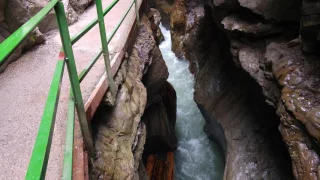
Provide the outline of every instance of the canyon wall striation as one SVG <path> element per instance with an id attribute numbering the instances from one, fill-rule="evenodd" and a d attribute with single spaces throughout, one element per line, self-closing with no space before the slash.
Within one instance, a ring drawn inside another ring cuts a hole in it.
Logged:
<path id="1" fill-rule="evenodd" d="M 319 66 L 320 2 L 311 0 L 273 0 L 269 1 L 253 0 L 174 0 L 176 2 L 152 0 L 151 6 L 161 8 L 160 12 L 171 21 L 166 26 L 171 29 L 173 49 L 177 56 L 187 59 L 190 63 L 190 69 L 195 75 L 195 89 L 194 98 L 207 121 L 205 130 L 211 138 L 220 143 L 226 154 L 226 163 L 224 179 L 310 179 L 314 180 L 320 178 L 319 165 L 319 136 L 320 132 L 319 121 L 320 114 L 319 93 Z"/>

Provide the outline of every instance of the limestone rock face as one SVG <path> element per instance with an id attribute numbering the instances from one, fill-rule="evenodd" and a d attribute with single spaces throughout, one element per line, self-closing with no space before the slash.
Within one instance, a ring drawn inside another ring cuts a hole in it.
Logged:
<path id="1" fill-rule="evenodd" d="M 160 88 L 164 86 L 167 81 L 169 74 L 167 67 L 164 60 L 163 60 L 161 52 L 160 52 L 159 48 L 154 48 L 151 52 L 152 62 L 148 69 L 147 73 L 144 75 L 143 80 L 145 86 L 146 86 L 148 94 L 148 102 L 152 103 L 155 100 L 153 100 L 159 92 Z"/>
<path id="2" fill-rule="evenodd" d="M 99 110 L 94 127 L 96 156 L 93 163 L 93 175 L 95 179 L 147 179 L 146 172 L 142 160 L 146 138 L 150 128 L 162 122 L 165 117 L 168 122 L 172 123 L 175 118 L 173 113 L 175 105 L 167 104 L 173 102 L 171 100 L 174 90 L 167 85 L 168 71 L 156 42 L 151 23 L 146 15 L 142 15 L 138 32 L 138 36 L 135 42 L 132 53 L 129 58 L 123 62 L 115 78 L 116 84 L 119 89 L 117 95 L 115 103 L 110 105 L 102 105 Z M 156 107 L 154 111 L 148 111 L 149 113 L 154 112 L 162 112 L 155 121 L 145 125 L 146 121 L 142 121 L 142 115 L 146 113 L 147 97 L 156 95 L 166 93 L 164 100 L 159 101 L 163 107 L 168 107 L 168 113 L 165 108 Z M 143 78 L 145 85 L 141 82 Z M 107 91 L 107 98 L 109 93 Z"/>
<path id="3" fill-rule="evenodd" d="M 47 1 L 39 0 L 30 0 L 26 1 L 18 0 L 11 0 L 9 1 L 7 0 L 6 11 L 6 21 L 9 27 L 9 31 L 12 33 L 13 32 L 20 27 L 44 7 L 47 3 Z M 48 16 L 42 21 L 39 26 L 42 31 L 40 32 L 45 33 L 56 28 L 55 17 L 54 13 L 50 12 Z"/>
<path id="4" fill-rule="evenodd" d="M 316 63 L 320 58 L 316 56 L 303 56 L 300 49 L 300 46 L 288 47 L 286 44 L 272 43 L 267 46 L 266 61 L 271 62 L 272 66 L 272 70 L 282 90 L 281 99 L 278 104 L 278 108 L 277 112 L 281 118 L 280 130 L 285 142 L 288 146 L 291 158 L 293 162 L 293 170 L 294 174 L 297 179 L 319 179 L 320 175 L 317 169 L 320 167 L 320 160 L 315 147 L 315 143 L 319 142 L 319 127 L 317 122 L 319 122 L 320 106 L 318 95 L 320 90 L 318 81 L 320 80 L 320 74 L 318 70 L 320 66 Z"/>
<path id="5" fill-rule="evenodd" d="M 148 17 L 151 23 L 151 28 L 153 32 L 157 45 L 159 45 L 164 39 L 163 35 L 159 27 L 159 26 L 161 22 L 161 16 L 159 11 L 153 8 L 150 8 L 149 12 L 148 13 Z"/>
<path id="6" fill-rule="evenodd" d="M 184 55 L 184 51 L 183 40 L 185 32 L 186 20 L 186 9 L 184 0 L 175 1 L 174 10 L 170 15 L 170 28 L 172 29 L 171 33 L 172 41 L 172 49 L 178 57 L 183 57 Z"/>
<path id="7" fill-rule="evenodd" d="M 147 93 L 145 88 L 141 81 L 144 70 L 144 65 L 147 64 L 145 57 L 138 51 L 148 51 L 148 48 L 142 47 L 142 40 L 135 43 L 135 46 L 133 52 L 128 61 L 128 65 L 123 62 L 121 69 L 125 68 L 127 72 L 122 79 L 125 79 L 118 92 L 115 104 L 112 108 L 103 107 L 106 109 L 102 117 L 99 118 L 99 122 L 97 126 L 96 134 L 95 147 L 97 156 L 94 163 L 94 175 L 99 179 L 132 179 L 137 174 L 142 155 L 146 132 L 144 123 L 141 121 L 141 117 L 145 109 L 147 98 Z M 144 31 L 144 28 L 140 28 L 139 33 L 139 37 L 145 36 L 146 40 L 152 36 L 149 31 Z M 146 43 L 155 43 L 150 41 Z M 123 76 L 122 69 L 120 71 Z"/>
<path id="8" fill-rule="evenodd" d="M 266 19 L 273 19 L 283 21 L 295 21 L 299 20 L 300 2 L 299 0 L 272 0 L 268 1 L 262 0 L 253 0 L 255 1 L 249 0 L 238 0 L 238 1 L 241 6 L 246 8 L 257 14 L 261 15 Z"/>
<path id="9" fill-rule="evenodd" d="M 249 20 L 244 19 L 234 14 L 232 15 L 230 15 L 224 18 L 221 23 L 223 24 L 225 29 L 231 31 L 237 31 L 242 32 L 248 34 L 256 35 L 261 36 L 270 34 L 274 34 L 281 31 L 283 29 L 275 27 L 271 24 L 266 24 L 259 21 L 259 19 L 255 19 L 251 17 Z"/>
<path id="10" fill-rule="evenodd" d="M 176 108 L 176 93 L 172 85 L 167 81 L 169 74 L 168 69 L 159 48 L 156 45 L 150 53 L 150 64 L 146 73 L 143 78 L 143 82 L 147 89 L 147 107 L 144 114 L 142 118 L 146 125 L 147 131 L 147 136 L 145 148 L 145 154 L 152 153 L 174 151 L 177 147 L 177 137 L 175 136 Z M 155 9 L 150 9 L 148 15 L 151 24 L 151 28 L 153 32 L 155 39 L 158 37 L 156 32 L 160 31 L 159 26 L 161 18 L 159 12 Z"/>
<path id="11" fill-rule="evenodd" d="M 82 13 L 89 5 L 92 1 L 93 0 L 71 0 L 69 1 L 72 8 L 78 13 Z"/>
<path id="12" fill-rule="evenodd" d="M 316 69 L 319 69 L 319 18 L 320 13 L 318 1 L 308 0 L 297 1 L 277 0 L 266 1 L 262 0 L 214 0 L 210 2 L 201 0 L 185 0 L 185 20 L 183 29 L 171 28 L 172 40 L 179 48 L 173 48 L 176 54 L 190 61 L 190 69 L 195 75 L 195 100 L 207 121 L 205 129 L 210 138 L 220 143 L 226 153 L 226 163 L 224 179 L 299 179 L 308 180 L 319 179 L 319 155 L 318 148 L 320 130 L 318 126 L 319 118 L 319 81 L 320 75 Z M 177 0 L 176 4 L 182 1 Z"/>
<path id="13" fill-rule="evenodd" d="M 12 0 L 8 1 L 7 0 L 6 11 L 6 22 L 8 26 L 8 30 L 11 34 L 12 33 L 20 27 L 26 22 L 37 12 L 46 5 L 45 4 L 45 3 L 38 0 L 39 1 L 28 1 Z M 40 32 L 38 28 L 36 28 L 27 38 L 22 45 L 22 50 L 27 50 L 31 48 L 36 45 L 43 43 L 45 40 L 44 35 Z M 47 23 L 43 25 L 47 26 Z"/>
<path id="14" fill-rule="evenodd" d="M 174 10 L 174 6 L 175 0 L 151 0 L 153 1 L 148 1 L 148 8 L 154 8 L 156 9 L 160 12 L 162 20 L 161 20 L 163 24 L 165 27 L 169 27 L 170 21 L 170 15 L 173 10 Z"/>

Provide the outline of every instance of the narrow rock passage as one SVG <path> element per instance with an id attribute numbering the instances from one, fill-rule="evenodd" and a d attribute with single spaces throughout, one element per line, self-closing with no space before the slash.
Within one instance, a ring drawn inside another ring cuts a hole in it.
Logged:
<path id="1" fill-rule="evenodd" d="M 177 150 L 175 153 L 175 179 L 180 180 L 218 180 L 223 178 L 224 165 L 223 160 L 223 155 L 217 144 L 209 140 L 203 130 L 203 128 L 205 121 L 201 113 L 193 99 L 193 93 L 194 77 L 189 71 L 188 66 L 188 62 L 183 60 L 179 60 L 171 50 L 171 38 L 170 31 L 161 26 L 161 30 L 165 37 L 165 41 L 160 45 L 160 49 L 166 62 L 170 74 L 168 80 L 174 87 L 177 93 L 177 110 L 176 133 L 179 141 Z"/>

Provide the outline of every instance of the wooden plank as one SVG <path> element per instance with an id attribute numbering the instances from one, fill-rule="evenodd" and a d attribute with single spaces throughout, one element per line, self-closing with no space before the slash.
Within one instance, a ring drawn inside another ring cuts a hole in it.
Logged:
<path id="1" fill-rule="evenodd" d="M 88 122 L 90 123 L 92 118 L 94 115 L 106 92 L 108 87 L 108 82 L 107 78 L 106 73 L 105 73 L 100 80 L 96 86 L 94 90 L 85 104 L 85 109 L 87 117 Z M 123 51 L 119 52 L 121 53 L 117 53 L 111 62 L 112 62 L 111 67 L 111 72 L 113 77 L 114 77 L 120 66 L 125 56 Z"/>
<path id="2" fill-rule="evenodd" d="M 146 169 L 148 178 L 151 179 L 152 179 L 153 174 L 154 170 L 155 163 L 156 159 L 154 155 L 149 155 L 147 159 Z"/>
<path id="3" fill-rule="evenodd" d="M 167 153 L 167 162 L 168 166 L 167 175 L 167 180 L 174 180 L 174 152 L 171 151 Z"/>
<path id="4" fill-rule="evenodd" d="M 148 177 L 151 180 L 174 180 L 174 152 L 168 152 L 164 154 L 163 153 L 157 154 L 152 154 L 148 156 L 147 160 L 146 169 Z"/>

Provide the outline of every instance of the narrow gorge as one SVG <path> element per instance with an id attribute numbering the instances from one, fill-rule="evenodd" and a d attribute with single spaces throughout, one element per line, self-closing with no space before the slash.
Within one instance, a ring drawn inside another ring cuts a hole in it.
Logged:
<path id="1" fill-rule="evenodd" d="M 190 70 L 195 76 L 195 86 L 194 99 L 206 120 L 205 131 L 210 139 L 219 143 L 225 154 L 226 165 L 224 171 L 224 179 L 319 179 L 319 110 L 319 62 L 320 2 L 308 0 L 297 0 L 293 1 L 281 0 L 262 1 L 230 0 L 174 0 L 161 1 L 155 0 L 149 5 L 161 11 L 164 25 L 171 29 L 173 50 L 177 56 L 186 59 L 190 62 Z"/>
<path id="2" fill-rule="evenodd" d="M 149 2 L 145 11 L 150 13 L 143 19 L 149 19 L 149 30 L 154 38 L 155 49 L 148 52 L 153 61 L 143 61 L 141 82 L 146 86 L 146 108 L 141 118 L 146 126 L 144 132 L 144 125 L 137 125 L 138 137 L 147 136 L 143 156 L 157 152 L 175 151 L 175 179 L 224 179 L 228 180 L 283 179 L 293 179 L 314 180 L 319 179 L 319 111 L 319 66 L 320 3 L 316 1 L 266 1 L 224 0 L 180 0 L 162 1 L 154 0 Z M 139 165 L 135 165 L 133 169 L 143 178 L 143 174 L 148 174 L 140 164 L 146 165 L 146 158 L 142 158 Z M 157 10 L 161 13 L 162 19 L 164 38 L 159 29 L 160 19 Z M 150 48 L 149 44 L 143 41 L 144 46 L 139 47 L 135 44 L 136 49 Z M 178 93 L 167 93 L 173 91 L 172 84 Z M 169 35 L 168 28 L 172 38 L 172 49 Z M 188 67 L 194 78 L 186 71 Z M 139 36 L 137 42 L 146 37 Z M 197 105 L 193 105 L 191 95 Z M 154 78 L 160 81 L 151 83 Z M 160 45 L 161 55 L 157 46 Z M 164 59 L 168 67 L 165 68 Z M 171 98 L 165 98 L 170 94 Z M 170 102 L 166 101 L 178 98 Z M 203 115 L 205 121 L 201 121 Z M 177 109 L 173 108 L 177 104 Z"/>
<path id="3" fill-rule="evenodd" d="M 89 162 L 90 178 L 107 180 L 111 179 L 156 180 L 221 180 L 320 180 L 320 0 L 143 0 L 141 8 L 140 19 L 131 33 L 138 36 L 130 44 L 123 61 L 114 78 L 117 89 L 115 98 L 107 91 L 92 121 L 95 155 Z M 0 0 L 0 42 L 2 42 L 47 4 L 49 0 Z M 22 54 L 45 42 L 51 31 L 57 28 L 54 11 L 50 11 L 44 19 L 16 49 L 0 67 L 0 73 L 4 72 L 8 65 L 19 58 Z M 80 14 L 92 4 L 92 0 L 63 0 L 69 25 L 74 23 Z"/>
<path id="4" fill-rule="evenodd" d="M 194 78 L 188 69 L 189 63 L 185 60 L 177 58 L 171 49 L 172 48 L 170 31 L 166 29 L 161 24 L 161 30 L 165 38 L 164 42 L 160 44 L 160 48 L 169 70 L 169 77 L 168 81 L 172 83 L 177 93 L 177 111 L 176 132 L 178 140 L 178 147 L 176 152 L 175 150 L 175 179 L 180 180 L 189 180 L 222 179 L 224 167 L 224 160 L 222 151 L 216 141 L 212 142 L 209 140 L 203 130 L 203 126 L 205 125 L 205 120 L 193 99 L 193 95 L 194 91 L 193 87 L 194 83 Z"/>
<path id="5" fill-rule="evenodd" d="M 197 179 L 254 180 L 258 179 L 287 180 L 291 179 L 316 180 L 320 178 L 319 139 L 320 125 L 319 83 L 320 79 L 319 68 L 320 2 L 309 0 L 248 1 L 242 0 L 149 0 L 139 28 L 139 33 L 131 54 L 123 64 L 117 76 L 119 90 L 114 107 L 107 93 L 105 104 L 101 106 L 95 126 L 97 158 L 94 162 L 93 173 L 95 177 L 102 179 L 169 179 L 169 174 L 157 174 L 154 167 L 150 170 L 148 164 L 151 153 L 157 158 L 161 157 L 168 158 L 165 153 L 174 151 L 175 160 L 174 179 Z M 160 167 L 165 173 L 171 166 L 167 164 Z M 107 159 L 113 163 L 106 164 Z"/>
<path id="6" fill-rule="evenodd" d="M 112 94 L 110 90 L 98 92 L 103 99 L 92 119 L 91 124 L 95 153 L 90 153 L 89 163 L 81 161 L 83 166 L 89 165 L 89 172 L 81 173 L 91 179 L 114 180 L 221 180 L 320 180 L 320 4 L 320 0 L 142 0 L 137 3 L 133 1 L 127 14 L 131 12 L 130 27 L 121 34 L 107 34 L 108 38 L 129 34 L 129 40 L 120 38 L 114 44 L 126 44 L 111 52 L 110 59 L 114 56 L 120 58 L 112 62 L 117 65 L 113 70 L 117 94 Z M 48 94 L 39 95 L 40 81 L 51 79 L 51 75 L 44 73 L 44 69 L 37 75 L 33 73 L 36 68 L 23 65 L 19 68 L 28 70 L 26 74 L 33 74 L 23 83 L 24 79 L 14 74 L 4 80 L 9 82 L 8 88 L 15 89 L 15 95 L 6 94 L 9 90 L 3 90 L 3 96 L 12 97 L 6 103 L 15 106 L 10 116 L 21 111 L 23 115 L 23 119 L 13 117 L 6 129 L 18 134 L 13 125 L 13 119 L 19 129 L 29 123 L 21 123 L 27 115 L 31 119 L 37 119 L 22 111 L 27 105 L 32 106 L 41 104 L 37 100 L 44 100 Z M 47 5 L 50 0 L 0 0 L 0 44 L 9 38 L 20 27 Z M 30 34 L 25 34 L 26 39 L 10 49 L 8 57 L 0 67 L 0 74 L 17 63 L 9 64 L 20 58 L 25 52 L 36 52 L 36 46 L 41 47 L 46 40 L 55 40 L 50 34 L 57 28 L 55 12 L 49 8 L 41 24 L 34 24 Z M 75 23 L 80 15 L 93 4 L 93 0 L 60 0 L 64 5 L 67 21 L 64 25 Z M 34 63 L 40 62 L 39 57 L 52 51 L 57 52 L 59 44 L 47 46 L 45 51 L 31 56 L 28 60 L 38 58 Z M 86 45 L 92 46 L 95 41 L 100 42 L 101 37 L 91 35 Z M 16 171 L 22 169 L 17 166 L 18 160 L 11 165 L 3 159 L 3 164 Z M 69 54 L 61 51 L 60 62 L 70 62 Z M 89 50 L 86 46 L 79 46 L 80 55 L 85 57 Z M 53 58 L 41 57 L 41 62 L 50 67 Z M 122 22 L 128 25 L 124 19 L 112 25 L 118 30 Z M 67 103 L 69 89 L 62 89 L 67 95 L 60 98 Z M 119 2 L 127 1 L 102 1 L 113 6 Z M 28 101 L 29 92 L 38 93 Z M 52 150 L 58 147 L 62 150 L 63 142 L 59 142 Z M 20 148 L 14 148 L 16 152 L 15 156 L 21 155 Z M 18 147 L 30 143 L 17 141 Z M 18 86 L 29 90 L 22 94 Z M 106 58 L 110 49 L 101 52 Z M 94 22 L 103 25 L 101 17 Z M 111 21 L 119 14 L 115 14 L 106 21 Z M 72 77 L 78 77 L 75 67 Z M 3 142 L 6 146 L 11 140 L 4 139 Z M 126 10 L 120 6 L 116 13 Z M 46 167 L 41 167 L 39 171 L 46 172 Z M 46 150 L 43 156 L 48 156 L 50 150 Z M 47 133 L 50 144 L 52 134 Z M 56 150 L 60 157 L 62 162 L 62 153 Z M 138 12 L 141 4 L 140 15 L 132 13 Z M 56 175 L 63 173 L 51 170 Z M 11 150 L 3 146 L 6 153 Z M 73 27 L 78 33 L 81 28 Z M 93 19 L 93 13 L 86 16 Z M 13 102 L 14 97 L 21 100 Z M 13 158 L 7 155 L 7 161 Z M 22 71 L 11 71 L 18 74 Z M 63 67 L 58 72 L 63 73 Z M 86 152 L 80 156 L 86 157 Z"/>

